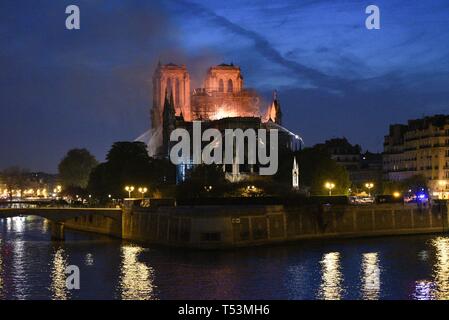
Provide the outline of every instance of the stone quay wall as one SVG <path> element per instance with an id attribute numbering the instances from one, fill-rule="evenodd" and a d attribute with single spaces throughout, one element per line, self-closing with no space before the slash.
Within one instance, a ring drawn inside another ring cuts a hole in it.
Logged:
<path id="1" fill-rule="evenodd" d="M 143 208 L 134 206 L 124 209 L 122 219 L 122 239 L 145 243 L 208 249 L 251 246 L 307 239 L 321 239 L 343 237 L 363 237 L 447 232 L 449 228 L 447 207 L 443 204 L 429 208 L 419 208 L 415 205 L 390 204 L 362 206 L 336 205 L 329 206 L 317 205 L 291 206 L 277 205 L 244 206 L 240 205 L 200 206 L 166 206 Z"/>

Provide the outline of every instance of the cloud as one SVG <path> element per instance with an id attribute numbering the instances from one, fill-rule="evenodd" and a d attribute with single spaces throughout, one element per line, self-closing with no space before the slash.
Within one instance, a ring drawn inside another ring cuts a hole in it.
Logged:
<path id="1" fill-rule="evenodd" d="M 337 90 L 341 89 L 343 83 L 347 83 L 346 80 L 336 77 L 330 76 L 316 69 L 304 65 L 295 61 L 286 58 L 261 35 L 254 31 L 246 29 L 223 16 L 218 15 L 213 11 L 203 6 L 196 3 L 184 1 L 177 1 L 175 2 L 183 6 L 183 9 L 189 11 L 193 14 L 199 14 L 205 16 L 218 25 L 237 35 L 244 37 L 253 41 L 254 47 L 261 55 L 270 61 L 286 68 L 295 74 L 301 80 L 310 80 L 317 86 L 334 90 L 337 89 Z"/>

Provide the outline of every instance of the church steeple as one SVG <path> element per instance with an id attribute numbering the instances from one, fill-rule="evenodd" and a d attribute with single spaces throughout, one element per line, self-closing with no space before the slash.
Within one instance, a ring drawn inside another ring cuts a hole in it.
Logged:
<path id="1" fill-rule="evenodd" d="M 273 100 L 267 111 L 267 121 L 271 121 L 277 124 L 282 125 L 282 114 L 280 104 L 277 97 L 277 93 L 276 89 L 273 93 Z"/>
<path id="2" fill-rule="evenodd" d="M 273 104 L 275 108 L 275 113 L 276 117 L 275 122 L 280 125 L 282 125 L 282 115 L 280 103 L 278 99 L 278 97 L 277 90 L 275 90 L 273 94 Z"/>
<path id="3" fill-rule="evenodd" d="M 163 152 L 165 156 L 169 156 L 170 146 L 170 136 L 171 132 L 175 129 L 176 120 L 174 104 L 173 99 L 173 94 L 171 93 L 168 99 L 168 92 L 166 89 L 165 96 L 163 114 Z"/>
<path id="4" fill-rule="evenodd" d="M 299 188 L 299 169 L 298 164 L 296 160 L 296 157 L 294 157 L 292 172 L 292 187 L 294 190 L 298 190 Z"/>

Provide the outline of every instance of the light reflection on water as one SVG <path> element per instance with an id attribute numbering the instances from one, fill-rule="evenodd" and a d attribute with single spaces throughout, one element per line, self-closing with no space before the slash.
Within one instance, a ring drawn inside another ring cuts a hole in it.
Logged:
<path id="1" fill-rule="evenodd" d="M 365 300 L 375 300 L 379 299 L 380 289 L 381 285 L 380 278 L 380 274 L 379 257 L 378 253 L 364 253 L 362 257 L 362 275 L 361 279 L 362 285 L 362 298 Z"/>
<path id="2" fill-rule="evenodd" d="M 434 265 L 435 298 L 439 300 L 445 300 L 449 299 L 449 238 L 438 237 L 432 241 L 432 245 L 435 247 L 436 262 Z"/>
<path id="3" fill-rule="evenodd" d="M 129 245 L 122 246 L 122 263 L 121 267 L 122 273 L 120 277 L 121 298 L 124 300 L 149 300 L 154 299 L 153 292 L 154 287 L 153 282 L 153 269 L 143 263 L 138 261 L 139 254 L 145 250 L 141 247 Z"/>
<path id="4" fill-rule="evenodd" d="M 415 286 L 415 292 L 412 296 L 418 300 L 449 300 L 449 238 L 441 237 L 436 237 L 429 242 L 435 251 L 435 258 L 433 266 L 432 275 L 431 275 L 433 279 L 424 279 L 416 281 Z M 419 257 L 422 258 L 423 254 L 419 252 Z M 429 257 L 426 251 L 426 261 Z"/>
<path id="5" fill-rule="evenodd" d="M 320 289 L 318 294 L 318 298 L 328 300 L 337 300 L 341 299 L 343 291 L 342 285 L 343 277 L 340 268 L 340 252 L 332 252 L 324 254 L 323 258 L 320 262 L 321 266 L 322 274 Z"/>
<path id="6" fill-rule="evenodd" d="M 232 251 L 214 252 L 171 250 L 164 248 L 148 248 L 97 235 L 67 231 L 65 242 L 51 242 L 47 224 L 44 220 L 35 218 L 0 219 L 0 299 L 7 299 L 417 299 L 449 299 L 449 237 L 434 235 L 304 242 L 290 245 L 242 249 Z M 81 276 L 81 290 L 67 290 L 65 285 L 67 265 L 79 265 Z"/>
<path id="7" fill-rule="evenodd" d="M 67 266 L 68 266 L 66 254 L 63 248 L 58 248 L 56 252 L 54 253 L 52 261 L 51 274 L 51 287 L 50 289 L 52 293 L 52 300 L 67 300 L 70 296 L 70 292 L 66 286 L 66 276 L 65 271 Z"/>
<path id="8" fill-rule="evenodd" d="M 26 262 L 25 255 L 24 241 L 16 240 L 13 244 L 13 263 L 14 267 L 13 271 L 13 275 L 15 287 L 15 298 L 20 299 L 27 299 L 26 290 L 26 277 L 25 266 Z M 21 224 L 16 225 L 21 229 Z"/>
<path id="9" fill-rule="evenodd" d="M 3 290 L 4 292 L 3 285 L 3 276 L 4 278 L 3 271 L 3 257 L 2 259 L 3 253 L 2 255 L 3 250 L 3 246 L 2 239 L 0 239 L 0 299 L 3 299 Z"/>

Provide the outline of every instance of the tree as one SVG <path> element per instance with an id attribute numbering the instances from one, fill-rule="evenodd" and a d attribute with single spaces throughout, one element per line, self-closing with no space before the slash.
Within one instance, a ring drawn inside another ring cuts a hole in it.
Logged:
<path id="1" fill-rule="evenodd" d="M 319 145 L 312 148 L 306 148 L 300 151 L 294 152 L 285 152 L 279 155 L 279 168 L 277 173 L 274 177 L 275 184 L 279 194 L 285 194 L 292 190 L 292 177 L 293 159 L 295 156 L 299 166 L 299 177 L 300 187 L 308 189 L 312 195 L 327 195 L 329 191 L 324 186 L 327 181 L 334 183 L 336 187 L 332 190 L 332 194 L 347 194 L 350 186 L 349 174 L 345 168 L 332 159 L 329 153 Z"/>
<path id="2" fill-rule="evenodd" d="M 300 183 L 301 185 L 310 187 L 310 193 L 313 195 L 327 195 L 329 191 L 323 187 L 327 181 L 331 182 L 335 184 L 335 188 L 332 190 L 333 194 L 347 194 L 350 183 L 349 175 L 346 169 L 335 162 L 327 152 L 313 148 L 306 148 L 299 153 L 299 159 Z"/>
<path id="3" fill-rule="evenodd" d="M 12 198 L 12 190 L 19 190 L 21 194 L 24 188 L 25 188 L 28 181 L 28 174 L 29 174 L 28 170 L 15 166 L 14 167 L 10 167 L 6 169 L 2 172 L 3 181 L 6 187 L 9 192 L 9 197 Z"/>
<path id="4" fill-rule="evenodd" d="M 122 198 L 125 194 L 124 188 L 128 185 L 136 187 L 135 193 L 138 187 L 147 187 L 150 191 L 150 195 L 163 185 L 174 183 L 175 175 L 175 167 L 166 160 L 153 159 L 148 156 L 146 145 L 141 142 L 116 142 L 112 146 L 106 157 L 106 161 L 95 168 L 90 175 L 88 187 L 89 191 L 98 199 L 105 200 L 109 194 L 114 197 Z"/>
<path id="5" fill-rule="evenodd" d="M 87 187 L 91 171 L 96 167 L 98 163 L 95 158 L 88 150 L 84 149 L 73 149 L 68 151 L 67 155 L 63 158 L 58 167 L 59 173 L 59 178 L 61 183 L 64 188 L 81 188 L 83 189 Z"/>
<path id="6" fill-rule="evenodd" d="M 229 184 L 225 177 L 222 167 L 217 165 L 207 165 L 203 164 L 195 167 L 191 173 L 190 177 L 177 187 L 177 198 L 195 198 L 199 197 L 222 196 L 229 188 Z"/>

